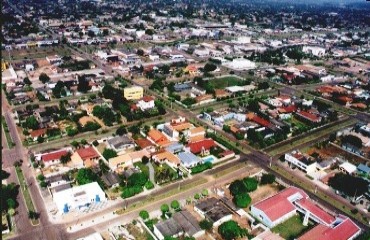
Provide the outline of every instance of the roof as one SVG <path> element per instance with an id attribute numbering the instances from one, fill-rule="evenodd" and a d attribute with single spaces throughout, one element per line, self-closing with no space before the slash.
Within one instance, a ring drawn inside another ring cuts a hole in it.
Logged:
<path id="1" fill-rule="evenodd" d="M 151 96 L 145 96 L 138 101 L 141 101 L 147 102 L 154 101 L 154 98 Z"/>
<path id="2" fill-rule="evenodd" d="M 192 153 L 186 152 L 182 152 L 178 154 L 178 157 L 185 166 L 187 166 L 195 164 L 199 162 L 200 160 L 197 156 Z"/>
<path id="3" fill-rule="evenodd" d="M 314 122 L 316 122 L 320 121 L 320 117 L 319 117 L 314 114 L 304 111 L 299 111 L 301 112 L 297 112 L 298 115 L 304 117 L 306 119 L 310 120 Z"/>
<path id="4" fill-rule="evenodd" d="M 147 147 L 154 146 L 152 142 L 151 143 L 148 139 L 142 138 L 138 138 L 140 139 L 135 140 L 135 142 L 138 146 L 142 148 L 142 149 Z"/>
<path id="5" fill-rule="evenodd" d="M 100 157 L 98 153 L 95 151 L 93 147 L 86 147 L 88 148 L 83 148 L 79 149 L 76 151 L 77 153 L 83 160 L 91 158 L 95 158 Z"/>
<path id="6" fill-rule="evenodd" d="M 200 127 L 193 128 L 189 130 L 189 134 L 193 134 L 191 135 L 195 134 L 202 133 L 204 132 L 205 134 L 205 129 L 203 127 L 199 126 Z"/>
<path id="7" fill-rule="evenodd" d="M 157 153 L 154 155 L 153 156 L 156 160 L 161 161 L 166 160 L 172 163 L 178 165 L 176 164 L 180 164 L 180 160 L 177 156 L 172 153 L 168 151 L 163 151 L 158 153 Z"/>
<path id="8" fill-rule="evenodd" d="M 173 236 L 183 231 L 187 233 L 187 235 L 192 236 L 201 231 L 202 231 L 198 223 L 197 219 L 193 216 L 186 210 L 178 212 L 176 212 L 173 216 L 173 217 L 162 222 L 156 224 L 155 227 L 161 232 L 163 236 Z"/>
<path id="9" fill-rule="evenodd" d="M 157 143 L 165 141 L 169 141 L 168 140 L 164 134 L 158 130 L 156 129 L 151 129 L 148 133 L 148 137 L 150 137 L 153 141 Z"/>
<path id="10" fill-rule="evenodd" d="M 333 240 L 331 239 L 340 240 L 346 240 L 350 239 L 362 230 L 353 222 L 353 221 L 348 218 L 346 218 L 339 224 L 332 228 L 324 225 L 318 225 L 311 230 L 307 232 L 299 238 L 297 239 L 302 240 L 313 240 L 311 239 L 320 240 Z"/>
<path id="11" fill-rule="evenodd" d="M 351 173 L 355 172 L 357 168 L 356 167 L 356 166 L 348 162 L 345 162 L 341 164 L 340 163 L 339 167 L 342 168 L 349 173 Z"/>
<path id="12" fill-rule="evenodd" d="M 181 151 L 184 147 L 184 145 L 180 143 L 173 143 L 170 145 L 168 145 L 165 149 L 168 151 L 173 153 L 174 152 Z"/>
<path id="13" fill-rule="evenodd" d="M 200 141 L 189 143 L 188 146 L 189 147 L 191 152 L 195 154 L 199 153 L 203 150 L 202 149 L 208 150 L 212 147 L 216 146 L 216 145 L 213 139 L 205 139 Z"/>
<path id="14" fill-rule="evenodd" d="M 180 122 L 182 123 L 175 124 L 171 124 L 171 126 L 174 130 L 182 132 L 180 131 L 182 131 L 190 128 L 194 126 L 191 123 L 187 122 Z"/>
<path id="15" fill-rule="evenodd" d="M 335 218 L 336 217 L 334 217 L 325 211 L 321 208 L 314 204 L 311 200 L 307 199 L 301 199 L 297 201 L 296 200 L 296 204 L 302 207 L 307 210 L 312 214 L 328 225 L 329 225 L 334 222 Z"/>
<path id="16" fill-rule="evenodd" d="M 359 171 L 367 173 L 367 174 L 370 173 L 370 167 L 368 167 L 368 166 L 363 164 L 359 164 L 357 167 L 357 168 Z"/>
<path id="17" fill-rule="evenodd" d="M 47 130 L 48 129 L 45 128 L 41 129 L 33 130 L 30 134 L 32 138 L 38 137 L 46 134 Z"/>
<path id="18" fill-rule="evenodd" d="M 60 150 L 58 151 L 57 151 L 45 154 L 41 156 L 41 160 L 44 162 L 46 162 L 54 160 L 58 160 L 63 156 L 67 154 L 69 152 L 66 150 Z"/>
<path id="19" fill-rule="evenodd" d="M 118 136 L 108 139 L 107 141 L 110 145 L 114 146 L 114 148 L 118 149 L 126 145 L 134 144 L 134 141 L 126 135 L 122 135 L 124 136 Z"/>
<path id="20" fill-rule="evenodd" d="M 196 204 L 195 207 L 202 211 L 208 220 L 213 221 L 211 222 L 216 222 L 224 217 L 232 214 L 232 213 L 220 200 L 213 197 L 204 200 Z"/>
<path id="21" fill-rule="evenodd" d="M 101 178 L 105 184 L 109 187 L 110 187 L 120 182 L 119 176 L 116 173 L 112 172 L 108 172 L 104 174 L 103 174 Z"/>
<path id="22" fill-rule="evenodd" d="M 273 196 L 263 200 L 253 205 L 253 207 L 254 207 L 264 212 L 271 221 L 274 221 L 296 210 L 296 209 L 292 202 L 288 200 L 288 198 L 296 194 L 301 198 L 308 198 L 308 195 L 302 190 L 295 187 L 289 187 L 284 190 Z"/>
<path id="23" fill-rule="evenodd" d="M 255 240 L 283 240 L 285 239 L 281 237 L 277 234 L 270 231 L 272 230 L 269 230 L 269 229 L 265 231 L 258 235 L 254 238 L 252 239 Z"/>

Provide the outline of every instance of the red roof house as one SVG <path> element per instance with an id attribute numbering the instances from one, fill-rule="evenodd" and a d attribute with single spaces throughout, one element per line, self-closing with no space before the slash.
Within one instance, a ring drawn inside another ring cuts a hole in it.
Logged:
<path id="1" fill-rule="evenodd" d="M 43 161 L 45 165 L 49 165 L 58 163 L 60 162 L 60 158 L 68 153 L 68 151 L 64 149 L 62 150 L 61 150 L 44 154 L 41 156 L 41 160 Z"/>
<path id="2" fill-rule="evenodd" d="M 314 114 L 310 113 L 306 111 L 299 111 L 301 112 L 297 112 L 297 116 L 298 116 L 304 119 L 314 123 L 319 123 L 321 121 L 321 117 L 318 116 Z"/>
<path id="3" fill-rule="evenodd" d="M 216 144 L 213 139 L 205 139 L 200 141 L 189 143 L 188 146 L 193 154 L 197 154 L 202 152 L 203 151 L 209 151 L 211 148 L 216 146 Z"/>
<path id="4" fill-rule="evenodd" d="M 101 156 L 95 151 L 96 150 L 92 147 L 88 147 L 86 148 L 82 148 L 77 150 L 76 153 L 80 156 L 83 161 L 97 159 Z"/>

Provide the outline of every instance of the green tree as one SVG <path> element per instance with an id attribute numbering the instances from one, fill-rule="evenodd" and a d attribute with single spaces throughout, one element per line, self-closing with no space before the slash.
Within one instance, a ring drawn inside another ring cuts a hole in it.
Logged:
<path id="1" fill-rule="evenodd" d="M 147 164 L 149 162 L 149 158 L 147 156 L 143 156 L 142 158 L 142 162 L 143 164 Z"/>
<path id="2" fill-rule="evenodd" d="M 215 64 L 211 63 L 207 63 L 204 67 L 204 72 L 211 72 L 217 69 L 217 66 Z"/>
<path id="3" fill-rule="evenodd" d="M 105 148 L 102 155 L 103 155 L 103 157 L 107 160 L 109 160 L 111 158 L 117 157 L 117 152 L 115 150 L 107 148 Z"/>
<path id="4" fill-rule="evenodd" d="M 169 206 L 166 204 L 162 204 L 160 208 L 162 212 L 162 214 L 164 214 L 168 212 L 169 212 Z"/>
<path id="5" fill-rule="evenodd" d="M 205 197 L 209 195 L 207 194 L 209 194 L 207 189 L 203 189 L 201 193 L 203 197 L 204 195 Z"/>
<path id="6" fill-rule="evenodd" d="M 241 193 L 241 194 L 234 196 L 233 200 L 237 207 L 242 208 L 246 208 L 251 202 L 251 198 L 248 193 Z"/>
<path id="7" fill-rule="evenodd" d="M 199 224 L 200 228 L 204 230 L 209 231 L 213 228 L 213 223 L 205 219 L 199 222 Z"/>
<path id="8" fill-rule="evenodd" d="M 218 231 L 219 234 L 226 240 L 232 240 L 241 237 L 246 236 L 248 232 L 247 231 L 247 230 L 240 227 L 237 222 L 236 222 L 232 220 L 225 222 L 219 226 Z"/>
<path id="9" fill-rule="evenodd" d="M 116 134 L 120 136 L 124 136 L 122 135 L 127 134 L 127 130 L 125 126 L 121 125 L 123 126 L 121 126 L 116 130 Z"/>
<path id="10" fill-rule="evenodd" d="M 139 212 L 139 216 L 145 221 L 145 220 L 149 219 L 149 215 L 148 211 L 144 210 L 143 210 Z"/>
<path id="11" fill-rule="evenodd" d="M 25 122 L 25 127 L 30 129 L 35 130 L 39 128 L 39 124 L 37 120 L 34 116 L 31 116 L 27 118 Z"/>
<path id="12" fill-rule="evenodd" d="M 368 185 L 369 185 L 367 181 L 361 178 L 341 173 L 337 173 L 336 175 L 330 178 L 329 179 L 328 185 L 335 189 L 340 191 L 347 195 L 348 196 L 352 197 L 356 195 L 357 196 L 363 195 L 368 189 Z"/>
<path id="13" fill-rule="evenodd" d="M 141 187 L 145 185 L 145 184 L 148 180 L 148 176 L 145 174 L 141 172 L 139 173 L 135 173 L 130 176 L 127 180 L 127 185 L 130 186 L 139 186 Z"/>
<path id="14" fill-rule="evenodd" d="M 180 208 L 180 204 L 177 200 L 173 200 L 171 203 L 171 208 L 175 210 L 176 211 L 178 211 Z"/>
<path id="15" fill-rule="evenodd" d="M 50 77 L 45 73 L 41 73 L 39 76 L 39 79 L 44 85 L 45 83 L 50 81 Z"/>
<path id="16" fill-rule="evenodd" d="M 201 195 L 200 197 L 200 194 L 196 193 L 194 196 L 195 201 L 196 200 L 200 199 Z"/>
<path id="17" fill-rule="evenodd" d="M 239 195 L 248 191 L 247 190 L 245 183 L 241 180 L 236 180 L 230 184 L 229 189 L 232 195 L 234 196 Z"/>
<path id="18" fill-rule="evenodd" d="M 261 178 L 260 183 L 261 185 L 270 184 L 274 183 L 275 181 L 275 175 L 271 174 L 263 174 Z"/>
<path id="19" fill-rule="evenodd" d="M 70 160 L 71 162 L 71 153 L 69 152 L 67 153 L 66 154 L 61 156 L 60 158 L 60 162 L 63 164 L 65 164 L 69 162 Z"/>
<path id="20" fill-rule="evenodd" d="M 26 77 L 23 79 L 23 83 L 27 85 L 31 85 L 32 83 L 28 77 Z"/>
<path id="21" fill-rule="evenodd" d="M 243 181 L 246 186 L 246 188 L 247 192 L 251 192 L 257 189 L 258 184 L 258 180 L 255 178 L 244 178 Z"/>
<path id="22" fill-rule="evenodd" d="M 98 178 L 97 174 L 92 171 L 92 169 L 88 168 L 81 168 L 83 169 L 79 169 L 76 178 L 76 180 L 79 185 L 82 185 L 87 184 L 92 182 L 96 182 L 98 179 Z"/>
<path id="23" fill-rule="evenodd" d="M 361 148 L 362 146 L 362 140 L 356 136 L 352 135 L 346 135 L 342 137 L 342 143 L 345 144 L 349 144 L 354 146 L 358 148 Z"/>
<path id="24" fill-rule="evenodd" d="M 6 200 L 8 208 L 13 209 L 14 209 L 16 205 L 16 201 L 14 199 L 11 198 L 7 199 L 7 202 Z"/>
<path id="25" fill-rule="evenodd" d="M 78 79 L 77 91 L 81 92 L 82 93 L 87 93 L 91 88 L 91 86 L 89 86 L 89 79 L 88 81 L 84 75 L 83 76 L 79 76 Z"/>

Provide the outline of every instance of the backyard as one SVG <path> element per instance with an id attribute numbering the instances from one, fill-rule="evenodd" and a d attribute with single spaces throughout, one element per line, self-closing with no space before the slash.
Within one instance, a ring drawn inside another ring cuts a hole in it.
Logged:
<path id="1" fill-rule="evenodd" d="M 236 86 L 243 85 L 243 80 L 236 77 L 230 76 L 226 77 L 224 77 L 212 79 L 208 81 L 210 85 L 212 88 L 217 89 L 223 89 L 230 86 Z"/>
<path id="2" fill-rule="evenodd" d="M 297 237 L 301 235 L 306 231 L 313 227 L 313 225 L 310 221 L 307 226 L 302 225 L 303 221 L 302 216 L 297 214 L 284 222 L 272 228 L 272 232 L 278 233 L 279 235 L 285 239 L 290 240 L 296 239 Z"/>

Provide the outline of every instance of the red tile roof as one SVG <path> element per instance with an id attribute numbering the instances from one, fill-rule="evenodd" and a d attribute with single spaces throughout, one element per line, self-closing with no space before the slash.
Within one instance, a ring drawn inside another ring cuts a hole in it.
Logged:
<path id="1" fill-rule="evenodd" d="M 99 154 L 95 151 L 93 147 L 89 147 L 87 148 L 83 148 L 79 149 L 76 151 L 83 160 L 88 159 L 95 158 L 99 157 Z"/>
<path id="2" fill-rule="evenodd" d="M 304 111 L 299 111 L 301 112 L 296 113 L 300 116 L 313 122 L 318 122 L 320 121 L 320 117 L 317 116 L 311 113 Z"/>
<path id="3" fill-rule="evenodd" d="M 312 214 L 328 225 L 334 222 L 335 218 L 336 217 L 334 217 L 325 211 L 321 208 L 314 204 L 311 200 L 307 199 L 302 199 L 297 201 L 296 200 L 296 204 L 307 210 Z"/>
<path id="4" fill-rule="evenodd" d="M 30 134 L 32 138 L 38 137 L 46 134 L 47 130 L 46 128 L 43 129 L 33 130 Z"/>
<path id="5" fill-rule="evenodd" d="M 270 122 L 256 115 L 254 115 L 252 120 L 258 124 L 262 126 L 267 127 L 270 125 Z"/>
<path id="6" fill-rule="evenodd" d="M 295 187 L 290 187 L 286 189 L 273 196 L 261 201 L 254 205 L 254 207 L 264 212 L 269 219 L 273 222 L 286 215 L 296 210 L 295 206 L 287 199 L 290 197 L 295 194 L 299 193 L 303 198 L 308 198 L 308 195 L 302 190 Z"/>
<path id="7" fill-rule="evenodd" d="M 319 225 L 315 227 L 311 230 L 306 233 L 298 239 L 301 240 L 334 240 L 347 240 L 351 238 L 357 234 L 360 230 L 360 228 L 348 218 L 346 218 L 343 222 L 333 228 L 323 225 Z"/>
<path id="8" fill-rule="evenodd" d="M 155 101 L 153 100 L 155 99 L 151 96 L 144 96 L 144 97 L 139 100 L 141 100 L 145 102 Z"/>
<path id="9" fill-rule="evenodd" d="M 136 140 L 135 139 L 135 143 L 143 149 L 150 146 L 154 146 L 154 144 L 147 139 L 143 138 L 141 138 Z"/>
<path id="10" fill-rule="evenodd" d="M 66 150 L 62 150 L 58 151 L 50 153 L 45 154 L 41 156 L 41 160 L 44 162 L 46 162 L 54 160 L 58 160 L 63 156 L 67 154 L 69 152 Z"/>
<path id="11" fill-rule="evenodd" d="M 213 139 L 205 139 L 200 141 L 189 143 L 188 146 L 189 147 L 191 152 L 195 154 L 200 153 L 204 147 L 205 150 L 209 150 L 212 147 L 216 146 L 216 145 Z"/>
<path id="12" fill-rule="evenodd" d="M 290 105 L 286 107 L 282 107 L 278 109 L 280 111 L 278 112 L 290 113 L 295 112 L 297 111 L 297 107 L 294 105 Z"/>

